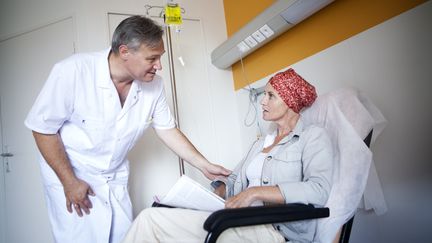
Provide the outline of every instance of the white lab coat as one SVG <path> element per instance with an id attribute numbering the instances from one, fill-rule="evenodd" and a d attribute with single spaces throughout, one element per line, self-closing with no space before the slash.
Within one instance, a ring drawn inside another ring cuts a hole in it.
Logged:
<path id="1" fill-rule="evenodd" d="M 127 189 L 127 184 L 129 172 L 129 163 L 126 156 L 146 128 L 151 125 L 158 129 L 167 129 L 175 127 L 175 122 L 167 105 L 162 80 L 157 75 L 152 82 L 142 82 L 135 80 L 132 85 L 123 107 L 121 107 L 117 91 L 110 77 L 108 61 L 109 50 L 96 53 L 76 54 L 56 64 L 25 121 L 25 125 L 30 129 L 40 133 L 49 134 L 60 133 L 66 151 L 76 175 L 87 182 L 95 192 L 96 196 L 90 198 L 93 204 L 90 214 L 80 218 L 75 213 L 71 214 L 67 213 L 63 188 L 58 178 L 48 164 L 41 158 L 41 167 L 50 219 L 52 225 L 54 236 L 57 242 L 119 242 L 127 230 L 132 220 L 131 204 Z"/>

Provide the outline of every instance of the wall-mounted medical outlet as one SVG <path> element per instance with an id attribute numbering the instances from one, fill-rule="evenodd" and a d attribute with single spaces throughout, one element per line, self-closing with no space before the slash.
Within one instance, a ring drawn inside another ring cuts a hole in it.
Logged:
<path id="1" fill-rule="evenodd" d="M 278 0 L 254 19 L 234 34 L 214 50 L 211 52 L 211 61 L 217 68 L 225 69 L 229 67 L 234 63 L 256 50 L 284 32 L 296 24 L 300 22 L 332 2 L 334 0 Z"/>

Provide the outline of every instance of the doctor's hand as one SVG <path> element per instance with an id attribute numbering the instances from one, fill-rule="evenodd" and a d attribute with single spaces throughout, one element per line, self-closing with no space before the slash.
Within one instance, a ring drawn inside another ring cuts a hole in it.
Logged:
<path id="1" fill-rule="evenodd" d="M 219 165 L 214 164 L 210 163 L 208 163 L 203 167 L 201 169 L 202 172 L 209 180 L 213 180 L 221 176 L 225 177 L 231 174 L 231 171 Z"/>
<path id="2" fill-rule="evenodd" d="M 95 196 L 95 194 L 88 184 L 84 181 L 77 178 L 73 178 L 75 179 L 70 182 L 64 184 L 64 191 L 66 199 L 66 206 L 69 213 L 73 213 L 72 206 L 79 217 L 83 217 L 83 210 L 86 214 L 90 214 L 90 209 L 92 208 L 92 204 L 88 196 Z"/>

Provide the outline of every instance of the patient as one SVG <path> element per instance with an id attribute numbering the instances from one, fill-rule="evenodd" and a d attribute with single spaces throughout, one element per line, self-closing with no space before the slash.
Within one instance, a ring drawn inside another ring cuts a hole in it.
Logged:
<path id="1" fill-rule="evenodd" d="M 229 177 L 211 183 L 216 188 L 215 193 L 226 198 L 226 208 L 234 208 L 272 204 L 300 203 L 313 205 L 318 208 L 324 206 L 328 198 L 332 184 L 333 162 L 333 155 L 331 142 L 326 132 L 323 128 L 313 125 L 305 126 L 299 113 L 302 109 L 311 105 L 316 98 L 315 88 L 305 80 L 292 69 L 274 75 L 265 86 L 265 94 L 261 102 L 264 120 L 273 122 L 277 128 L 266 136 L 256 141 L 244 158 Z M 135 220 L 125 238 L 123 242 L 204 242 L 207 233 L 203 228 L 203 223 L 211 212 L 174 208 L 149 208 L 142 211 Z M 242 227 L 225 230 L 219 238 L 217 242 L 284 242 L 288 240 L 292 242 L 312 242 L 316 227 L 316 220 Z"/>

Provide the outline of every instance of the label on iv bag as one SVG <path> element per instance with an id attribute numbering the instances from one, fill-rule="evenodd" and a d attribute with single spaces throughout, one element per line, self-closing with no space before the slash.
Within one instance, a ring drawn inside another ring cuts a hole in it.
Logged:
<path id="1" fill-rule="evenodd" d="M 170 3 L 165 6 L 165 23 L 169 25 L 180 25 L 182 24 L 181 9 L 179 5 L 177 4 L 172 4 Z"/>

